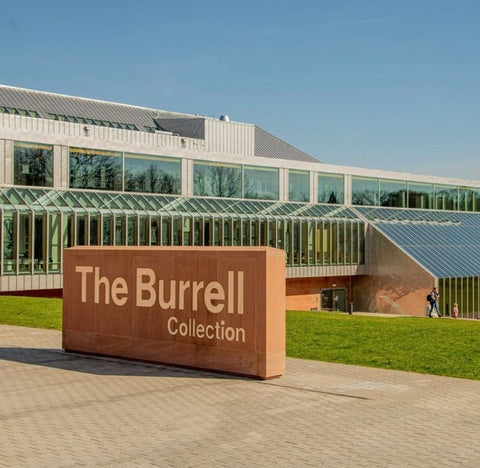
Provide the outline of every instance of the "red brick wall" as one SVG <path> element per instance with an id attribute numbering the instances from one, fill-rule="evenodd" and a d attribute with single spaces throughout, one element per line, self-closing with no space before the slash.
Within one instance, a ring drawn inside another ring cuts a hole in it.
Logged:
<path id="1" fill-rule="evenodd" d="M 351 277 L 328 277 L 306 278 L 292 278 L 286 279 L 286 310 L 310 310 L 314 308 L 320 309 L 320 290 L 326 288 L 346 288 L 347 294 L 347 302 L 349 302 L 351 297 Z"/>

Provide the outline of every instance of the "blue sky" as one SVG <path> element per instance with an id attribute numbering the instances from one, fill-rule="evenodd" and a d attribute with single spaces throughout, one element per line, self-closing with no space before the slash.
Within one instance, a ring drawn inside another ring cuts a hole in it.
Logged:
<path id="1" fill-rule="evenodd" d="M 3 2 L 0 18 L 3 39 L 0 45 L 0 83 L 9 85 L 183 112 L 214 116 L 228 114 L 232 120 L 254 123 L 320 160 L 328 163 L 480 180 L 480 2 L 472 0 L 307 0 L 137 1 L 16 1 Z"/>

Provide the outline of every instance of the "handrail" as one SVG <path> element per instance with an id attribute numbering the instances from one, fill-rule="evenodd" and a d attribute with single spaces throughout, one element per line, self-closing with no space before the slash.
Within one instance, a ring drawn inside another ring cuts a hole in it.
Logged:
<path id="1" fill-rule="evenodd" d="M 377 296 L 380 301 L 379 307 L 378 308 L 380 312 L 394 314 L 405 315 L 409 315 L 401 306 L 387 296 L 381 295 L 382 296 Z M 387 311 L 384 310 L 387 309 Z"/>

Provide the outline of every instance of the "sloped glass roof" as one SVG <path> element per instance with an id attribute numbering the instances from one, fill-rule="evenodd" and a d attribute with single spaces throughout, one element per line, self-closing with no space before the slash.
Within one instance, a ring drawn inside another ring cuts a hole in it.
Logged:
<path id="1" fill-rule="evenodd" d="M 480 213 L 416 210 L 360 207 L 355 209 L 364 220 L 373 226 L 433 275 L 438 278 L 480 276 Z"/>
<path id="2" fill-rule="evenodd" d="M 191 197 L 183 197 L 163 195 L 91 191 L 9 187 L 0 189 L 0 208 L 24 211 L 60 211 L 68 213 L 76 212 L 81 213 L 89 212 L 118 213 L 147 215 L 222 216 L 230 216 L 261 219 L 292 219 L 297 220 L 318 219 L 362 221 L 350 208 L 344 206 L 268 201 Z"/>

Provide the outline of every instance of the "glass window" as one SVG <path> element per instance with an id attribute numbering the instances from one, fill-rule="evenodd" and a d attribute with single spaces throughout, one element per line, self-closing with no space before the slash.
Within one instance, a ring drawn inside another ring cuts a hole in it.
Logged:
<path id="1" fill-rule="evenodd" d="M 380 191 L 380 206 L 405 208 L 407 207 L 406 198 L 407 190 L 407 186 L 406 181 L 399 181 L 391 180 L 379 179 Z"/>
<path id="2" fill-rule="evenodd" d="M 276 222 L 272 220 L 271 220 L 269 221 L 268 222 L 268 236 L 267 245 L 271 247 L 275 247 L 276 245 Z"/>
<path id="3" fill-rule="evenodd" d="M 241 220 L 237 219 L 236 219 L 234 220 L 233 221 L 233 238 L 232 244 L 233 246 L 237 246 L 241 245 Z"/>
<path id="4" fill-rule="evenodd" d="M 352 264 L 356 264 L 360 261 L 358 260 L 359 256 L 359 226 L 358 224 L 354 222 L 351 227 L 352 227 L 352 240 L 351 244 L 352 248 L 351 257 L 351 262 Z"/>
<path id="5" fill-rule="evenodd" d="M 309 241 L 309 236 L 308 221 L 302 221 L 300 224 L 301 233 L 300 244 L 301 253 L 300 254 L 300 265 L 308 265 Z"/>
<path id="6" fill-rule="evenodd" d="M 70 188 L 77 188 L 98 189 L 111 190 L 122 190 L 122 154 L 117 152 L 79 148 L 70 148 Z"/>
<path id="7" fill-rule="evenodd" d="M 316 228 L 315 226 L 316 232 L 315 231 L 316 240 L 315 244 L 316 246 L 316 259 L 315 263 L 318 265 L 322 265 L 323 263 L 323 225 L 322 221 L 317 221 L 316 224 Z"/>
<path id="8" fill-rule="evenodd" d="M 173 236 L 172 241 L 172 245 L 175 246 L 180 246 L 182 245 L 183 223 L 183 219 L 180 217 L 174 217 L 172 220 L 172 234 Z"/>
<path id="9" fill-rule="evenodd" d="M 442 185 L 435 185 L 435 208 L 441 210 L 457 210 L 458 202 L 458 187 L 454 186 Z"/>
<path id="10" fill-rule="evenodd" d="M 183 244 L 181 245 L 188 246 L 192 245 L 192 240 L 191 242 L 192 234 L 192 219 L 190 218 L 185 217 L 183 220 Z"/>
<path id="11" fill-rule="evenodd" d="M 172 245 L 172 237 L 171 233 L 172 221 L 170 217 L 163 217 L 162 220 L 161 242 L 162 246 L 167 246 Z"/>
<path id="12" fill-rule="evenodd" d="M 365 264 L 365 228 L 363 223 L 359 223 L 358 228 L 359 237 L 359 241 L 358 256 L 359 254 L 358 263 L 361 264 Z"/>
<path id="13" fill-rule="evenodd" d="M 357 177 L 355 175 L 352 179 L 352 204 L 357 205 L 378 206 L 379 202 L 379 184 L 377 178 L 373 178 Z"/>
<path id="14" fill-rule="evenodd" d="M 19 273 L 31 273 L 32 261 L 31 228 L 31 218 L 30 214 L 21 213 L 19 216 L 19 235 L 18 239 L 19 243 L 18 249 L 19 255 Z"/>
<path id="15" fill-rule="evenodd" d="M 337 265 L 339 261 L 339 226 L 337 222 L 333 222 L 330 224 L 331 232 L 331 264 L 333 265 Z"/>
<path id="16" fill-rule="evenodd" d="M 137 245 L 137 218 L 133 216 L 129 216 L 127 222 L 127 245 Z"/>
<path id="17" fill-rule="evenodd" d="M 159 193 L 174 194 L 180 194 L 181 190 L 181 173 L 180 160 L 169 158 L 132 154 L 125 154 L 125 190 L 135 192 Z"/>
<path id="18" fill-rule="evenodd" d="M 53 187 L 53 146 L 47 145 L 23 142 L 14 142 L 14 185 Z"/>
<path id="19" fill-rule="evenodd" d="M 293 264 L 297 266 L 300 262 L 300 222 L 296 220 L 295 219 L 292 223 L 292 248 Z"/>
<path id="20" fill-rule="evenodd" d="M 203 244 L 203 220 L 204 219 L 196 217 L 198 218 L 194 218 L 194 222 L 193 225 L 194 229 L 193 234 L 193 245 L 198 246 L 204 245 Z"/>
<path id="21" fill-rule="evenodd" d="M 284 240 L 286 260 L 287 265 L 291 265 L 292 263 L 292 222 L 290 221 L 286 221 L 285 223 Z"/>
<path id="22" fill-rule="evenodd" d="M 318 202 L 321 203 L 344 204 L 344 176 L 339 174 L 330 174 L 322 173 L 318 175 Z"/>
<path id="23" fill-rule="evenodd" d="M 64 217 L 63 222 L 63 235 L 62 233 L 63 241 L 63 247 L 66 248 L 73 246 L 73 234 L 74 228 L 73 215 L 65 214 L 62 216 Z"/>
<path id="24" fill-rule="evenodd" d="M 408 182 L 408 208 L 433 209 L 433 184 L 427 184 Z"/>
<path id="25" fill-rule="evenodd" d="M 17 221 L 15 213 L 11 212 L 4 212 L 3 217 L 3 274 L 14 274 L 16 271 L 16 244 L 15 240 L 16 234 L 16 227 Z"/>
<path id="26" fill-rule="evenodd" d="M 152 220 L 151 218 L 150 239 L 150 245 L 154 245 L 156 246 L 161 245 L 160 242 L 160 223 L 159 219 L 155 218 L 153 218 Z"/>
<path id="27" fill-rule="evenodd" d="M 87 215 L 77 215 L 76 218 L 76 234 L 75 245 L 88 245 L 87 238 L 87 225 L 88 227 L 87 219 Z"/>
<path id="28" fill-rule="evenodd" d="M 232 245 L 232 220 L 230 219 L 225 219 L 223 223 L 223 244 L 221 245 L 228 246 Z"/>
<path id="29" fill-rule="evenodd" d="M 90 215 L 89 218 L 89 245 L 100 245 L 100 216 L 98 215 Z"/>
<path id="30" fill-rule="evenodd" d="M 113 221 L 113 217 L 111 216 L 106 216 L 106 214 L 103 218 L 103 234 L 102 245 L 113 245 L 114 236 Z"/>
<path id="31" fill-rule="evenodd" d="M 250 199 L 260 199 L 279 200 L 279 170 L 275 168 L 260 167 L 252 166 L 244 166 L 244 197 Z"/>
<path id="32" fill-rule="evenodd" d="M 45 221 L 46 215 L 34 215 L 34 273 L 45 273 L 46 246 L 45 237 L 46 230 L 45 225 L 46 225 Z"/>
<path id="33" fill-rule="evenodd" d="M 473 193 L 473 211 L 478 212 L 480 212 L 480 189 L 472 189 Z"/>
<path id="34" fill-rule="evenodd" d="M 232 197 L 239 198 L 242 196 L 242 173 L 240 165 L 226 164 L 217 164 L 201 162 L 194 162 L 194 195 L 223 197 L 232 198 Z"/>
<path id="35" fill-rule="evenodd" d="M 277 224 L 276 243 L 276 247 L 280 249 L 284 249 L 285 241 L 284 243 L 285 231 L 285 221 L 281 220 L 279 220 L 275 223 Z"/>
<path id="36" fill-rule="evenodd" d="M 49 255 L 48 266 L 49 272 L 60 272 L 61 252 L 61 232 L 60 227 L 61 214 L 51 213 L 49 216 Z"/>
<path id="37" fill-rule="evenodd" d="M 213 221 L 213 245 L 216 246 L 220 246 L 222 241 L 222 228 L 221 224 L 222 220 L 216 217 Z"/>
<path id="38" fill-rule="evenodd" d="M 119 246 L 121 245 L 125 245 L 125 236 L 126 232 L 125 231 L 126 221 L 125 217 L 120 215 L 116 215 L 115 218 L 115 245 Z"/>
<path id="39" fill-rule="evenodd" d="M 139 216 L 138 221 L 138 230 L 139 240 L 138 245 L 139 245 L 143 246 L 148 245 L 149 237 L 149 231 L 150 227 L 149 224 L 149 219 L 148 218 L 143 216 Z"/>
<path id="40" fill-rule="evenodd" d="M 306 171 L 289 170 L 289 200 L 294 201 L 309 202 L 310 198 L 310 182 L 309 173 Z"/>

